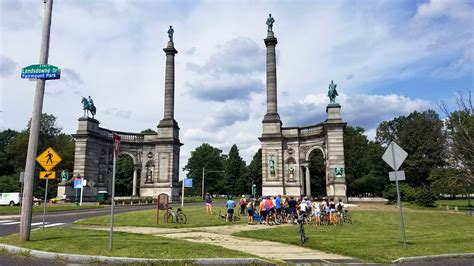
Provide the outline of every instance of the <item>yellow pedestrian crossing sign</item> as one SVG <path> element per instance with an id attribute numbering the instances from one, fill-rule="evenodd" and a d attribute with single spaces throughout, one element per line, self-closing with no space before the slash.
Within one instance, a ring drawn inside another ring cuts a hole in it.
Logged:
<path id="1" fill-rule="evenodd" d="M 40 173 L 39 178 L 42 179 L 56 179 L 56 172 L 54 171 L 40 171 Z"/>
<path id="2" fill-rule="evenodd" d="M 62 159 L 51 147 L 49 147 L 35 159 L 46 171 L 49 171 L 55 167 Z"/>

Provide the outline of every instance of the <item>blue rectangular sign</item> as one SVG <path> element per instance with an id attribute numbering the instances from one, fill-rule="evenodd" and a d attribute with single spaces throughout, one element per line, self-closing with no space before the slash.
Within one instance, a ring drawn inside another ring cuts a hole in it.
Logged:
<path id="1" fill-rule="evenodd" d="M 58 79 L 60 78 L 60 74 L 58 73 L 22 73 L 21 76 L 21 78 L 38 79 Z"/>
<path id="2" fill-rule="evenodd" d="M 77 189 L 82 188 L 82 179 L 74 179 L 74 188 Z"/>
<path id="3" fill-rule="evenodd" d="M 184 187 L 192 187 L 193 185 L 193 179 L 187 178 L 185 178 L 184 181 Z"/>

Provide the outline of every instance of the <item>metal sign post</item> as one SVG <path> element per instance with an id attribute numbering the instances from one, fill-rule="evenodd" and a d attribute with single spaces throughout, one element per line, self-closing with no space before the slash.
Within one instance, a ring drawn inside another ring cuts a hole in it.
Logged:
<path id="1" fill-rule="evenodd" d="M 20 184 L 20 193 L 19 210 L 19 215 L 21 216 L 22 203 L 23 199 L 23 193 L 24 177 L 24 172 L 20 172 L 20 176 L 19 180 Z"/>
<path id="2" fill-rule="evenodd" d="M 116 158 L 119 151 L 120 144 L 121 138 L 118 134 L 114 133 L 112 134 L 113 144 L 113 164 L 112 185 L 112 189 L 111 204 L 110 225 L 109 246 L 109 251 L 111 251 L 113 246 L 113 232 L 114 212 L 114 208 L 115 202 L 114 198 L 115 194 L 115 185 L 116 165 Z"/>
<path id="3" fill-rule="evenodd" d="M 398 169 L 406 158 L 408 154 L 399 146 L 394 142 L 392 141 L 381 158 L 395 170 L 394 174 L 395 178 L 397 193 L 397 201 L 399 206 L 400 214 L 400 221 L 402 229 L 402 237 L 404 244 L 404 248 L 407 249 L 405 230 L 402 205 L 400 194 L 399 185 L 399 173 Z"/>
<path id="4" fill-rule="evenodd" d="M 42 228 L 44 231 L 45 221 L 45 217 L 47 202 L 47 195 L 48 185 L 49 179 L 47 178 L 46 180 L 45 193 L 44 206 L 43 211 Z"/>

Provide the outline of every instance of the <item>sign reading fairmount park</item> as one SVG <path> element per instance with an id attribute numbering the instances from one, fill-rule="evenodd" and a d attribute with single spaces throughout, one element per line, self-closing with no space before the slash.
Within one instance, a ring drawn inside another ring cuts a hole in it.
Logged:
<path id="1" fill-rule="evenodd" d="M 38 79 L 59 79 L 60 77 L 61 72 L 59 68 L 55 66 L 47 64 L 35 64 L 37 65 L 32 65 L 22 68 L 21 77 L 21 78 Z"/>

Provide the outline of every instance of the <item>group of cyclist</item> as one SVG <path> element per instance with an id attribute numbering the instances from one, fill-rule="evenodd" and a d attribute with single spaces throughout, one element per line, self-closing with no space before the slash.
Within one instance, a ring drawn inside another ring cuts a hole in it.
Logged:
<path id="1" fill-rule="evenodd" d="M 324 224 L 340 224 L 344 214 L 344 205 L 341 198 L 336 204 L 333 198 L 319 200 L 316 198 L 287 196 L 283 198 L 280 194 L 276 197 L 265 196 L 257 199 L 253 198 L 247 198 L 243 195 L 239 201 L 240 209 L 240 214 L 247 212 L 248 224 L 253 224 L 258 223 L 270 225 L 270 222 L 276 220 L 280 223 L 285 223 L 299 221 L 307 223 L 314 219 L 314 223 L 318 225 Z"/>

